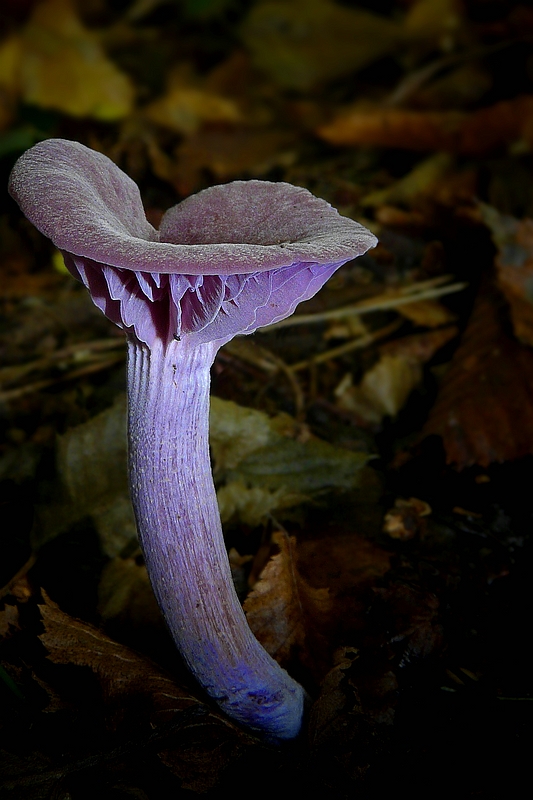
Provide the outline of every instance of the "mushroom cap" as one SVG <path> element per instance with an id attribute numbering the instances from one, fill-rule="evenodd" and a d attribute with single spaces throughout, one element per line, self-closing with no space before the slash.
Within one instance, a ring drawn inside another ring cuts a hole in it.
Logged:
<path id="1" fill-rule="evenodd" d="M 10 176 L 9 191 L 29 220 L 60 249 L 71 272 L 88 286 L 95 303 L 119 326 L 134 330 L 139 339 L 151 345 L 156 337 L 167 339 L 188 334 L 199 342 L 230 338 L 237 333 L 246 333 L 290 315 L 298 303 L 314 295 L 337 268 L 377 244 L 373 234 L 304 189 L 289 184 L 250 180 L 211 187 L 182 201 L 165 213 L 158 231 L 147 221 L 137 185 L 104 155 L 70 140 L 48 139 L 27 150 L 16 163 Z"/>

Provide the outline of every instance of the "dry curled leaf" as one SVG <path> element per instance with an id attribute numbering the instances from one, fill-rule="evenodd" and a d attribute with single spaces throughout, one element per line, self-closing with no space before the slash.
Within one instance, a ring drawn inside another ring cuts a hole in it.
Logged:
<path id="1" fill-rule="evenodd" d="M 316 637 L 317 625 L 330 613 L 331 605 L 328 589 L 322 588 L 314 588 L 305 581 L 298 572 L 295 538 L 278 531 L 273 537 L 274 543 L 280 548 L 280 552 L 271 558 L 261 574 L 259 580 L 245 602 L 244 607 L 251 629 L 270 655 L 284 666 L 296 657 L 303 663 L 312 663 L 317 657 L 310 652 L 316 644 L 312 638 Z"/>
<path id="2" fill-rule="evenodd" d="M 491 463 L 515 459 L 533 452 L 533 352 L 517 341 L 507 332 L 505 303 L 488 280 L 480 289 L 467 329 L 444 377 L 436 400 L 423 431 L 423 436 L 436 435 L 442 437 L 447 462 L 462 468 L 476 464 L 487 467 Z"/>

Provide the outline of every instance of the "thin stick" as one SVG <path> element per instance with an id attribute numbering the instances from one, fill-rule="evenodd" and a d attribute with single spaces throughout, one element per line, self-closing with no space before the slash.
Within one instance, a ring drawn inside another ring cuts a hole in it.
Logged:
<path id="1" fill-rule="evenodd" d="M 9 366 L 0 369 L 0 385 L 14 382 L 18 380 L 22 377 L 34 371 L 43 370 L 60 361 L 74 357 L 80 354 L 86 353 L 90 354 L 120 348 L 124 348 L 124 338 L 119 337 L 85 342 L 80 342 L 55 351 L 44 357 L 26 363 Z"/>
<path id="2" fill-rule="evenodd" d="M 404 320 L 395 320 L 394 322 L 376 331 L 314 356 L 309 359 L 290 365 L 290 370 L 294 372 L 302 370 L 314 365 L 328 361 L 355 350 L 364 348 L 388 336 L 396 331 L 402 324 Z"/>
<path id="3" fill-rule="evenodd" d="M 402 305 L 430 299 L 464 290 L 469 285 L 464 282 L 460 282 L 443 286 L 439 286 L 419 291 L 419 287 L 426 286 L 428 282 L 423 282 L 404 289 L 402 294 L 392 296 L 386 293 L 360 302 L 356 304 L 307 315 L 295 315 L 265 328 L 261 329 L 260 332 L 265 332 L 275 329 L 297 325 L 310 324 L 378 311 L 392 309 Z"/>
<path id="4" fill-rule="evenodd" d="M 16 400 L 22 397 L 51 387 L 68 381 L 77 379 L 93 373 L 101 371 L 115 365 L 124 360 L 123 354 L 118 354 L 113 357 L 94 361 L 79 369 L 75 370 L 57 378 L 42 380 L 13 389 L 0 392 L 0 403 Z"/>

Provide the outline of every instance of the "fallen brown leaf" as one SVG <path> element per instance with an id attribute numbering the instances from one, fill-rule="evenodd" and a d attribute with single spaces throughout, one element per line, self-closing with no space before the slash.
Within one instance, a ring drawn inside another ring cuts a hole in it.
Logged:
<path id="1" fill-rule="evenodd" d="M 380 346 L 378 351 L 382 354 L 398 355 L 422 362 L 428 361 L 446 344 L 458 335 L 458 327 L 449 325 L 434 331 L 430 331 L 394 339 Z M 429 308 L 425 323 L 429 327 L 431 327 L 433 308 Z M 419 301 L 416 305 L 421 306 L 424 301 Z"/>
<path id="2" fill-rule="evenodd" d="M 330 531 L 329 535 L 321 538 L 301 541 L 298 548 L 298 563 L 299 571 L 307 583 L 313 586 L 327 586 L 331 597 L 331 610 L 326 619 L 327 633 L 330 642 L 343 641 L 347 635 L 353 636 L 354 631 L 361 631 L 366 625 L 366 612 L 369 600 L 369 592 L 391 567 L 391 554 L 371 540 L 357 534 L 338 531 Z"/>
<path id="3" fill-rule="evenodd" d="M 335 391 L 338 407 L 356 414 L 363 422 L 374 425 L 379 424 L 385 416 L 395 417 L 406 403 L 411 393 L 422 380 L 422 365 L 431 358 L 446 343 L 457 334 L 457 330 L 453 325 L 439 330 L 402 338 L 381 347 L 379 360 L 364 375 L 360 383 L 354 387 L 351 383 L 351 376 L 341 382 Z M 421 315 L 425 312 L 419 309 Z M 418 304 L 408 304 L 414 306 Z"/>
<path id="4" fill-rule="evenodd" d="M 223 182 L 243 174 L 248 174 L 253 177 L 260 177 L 275 166 L 288 166 L 295 160 L 294 151 L 295 137 L 291 131 L 284 130 L 237 127 L 206 128 L 187 138 L 178 148 L 171 173 L 159 174 L 155 163 L 154 170 L 159 177 L 172 183 L 180 194 L 187 195 L 201 187 L 204 180 L 204 171 L 209 170 L 217 181 Z"/>
<path id="5" fill-rule="evenodd" d="M 454 321 L 456 317 L 449 309 L 437 300 L 426 300 L 401 305 L 397 308 L 400 314 L 418 326 L 436 328 Z"/>
<path id="6" fill-rule="evenodd" d="M 285 666 L 296 658 L 303 664 L 317 668 L 321 666 L 316 651 L 318 628 L 328 616 L 331 610 L 331 601 L 328 588 L 314 588 L 305 581 L 298 572 L 296 548 L 296 540 L 283 532 L 273 534 L 273 542 L 280 548 L 280 552 L 271 558 L 262 572 L 258 582 L 244 603 L 244 607 L 251 629 L 270 655 Z"/>
<path id="7" fill-rule="evenodd" d="M 47 650 L 49 660 L 56 664 L 66 664 L 89 668 L 96 677 L 101 689 L 105 706 L 107 728 L 128 739 L 146 725 L 168 732 L 169 727 L 173 732 L 171 742 L 165 735 L 155 748 L 162 762 L 183 781 L 183 786 L 198 792 L 205 791 L 215 785 L 230 762 L 239 757 L 245 747 L 253 746 L 254 740 L 221 715 L 211 709 L 186 689 L 181 687 L 153 663 L 122 645 L 112 640 L 95 627 L 67 615 L 54 603 L 45 597 L 45 602 L 39 606 L 45 628 L 40 638 Z M 202 712 L 201 716 L 189 713 L 195 708 Z M 182 717 L 185 724 L 179 725 Z"/>
<path id="8" fill-rule="evenodd" d="M 515 459 L 533 452 L 533 352 L 515 340 L 506 330 L 506 308 L 503 300 L 488 280 L 479 291 L 469 323 L 440 388 L 437 398 L 423 431 L 423 436 L 436 435 L 442 437 L 447 463 L 454 464 L 460 469 L 475 464 L 487 467 L 491 463 Z"/>
<path id="9" fill-rule="evenodd" d="M 343 112 L 330 123 L 319 128 L 318 135 L 333 145 L 354 146 L 367 145 L 400 148 L 417 151 L 441 151 L 471 156 L 483 156 L 522 138 L 529 142 L 533 137 L 533 96 L 526 95 L 507 101 L 503 101 L 471 113 L 456 111 L 422 111 L 393 108 L 356 108 Z"/>

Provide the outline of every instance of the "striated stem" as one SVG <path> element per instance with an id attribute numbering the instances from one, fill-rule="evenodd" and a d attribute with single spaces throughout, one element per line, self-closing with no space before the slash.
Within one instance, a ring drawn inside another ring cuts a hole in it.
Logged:
<path id="1" fill-rule="evenodd" d="M 221 525 L 211 470 L 208 441 L 210 369 L 218 348 L 216 342 L 192 346 L 185 339 L 165 345 L 158 341 L 150 348 L 130 337 L 128 370 L 130 487 L 141 543 L 153 589 L 170 631 L 188 667 L 207 692 L 229 716 L 246 726 L 275 739 L 290 739 L 298 734 L 303 713 L 304 691 L 266 652 L 251 633 L 233 586 Z"/>

